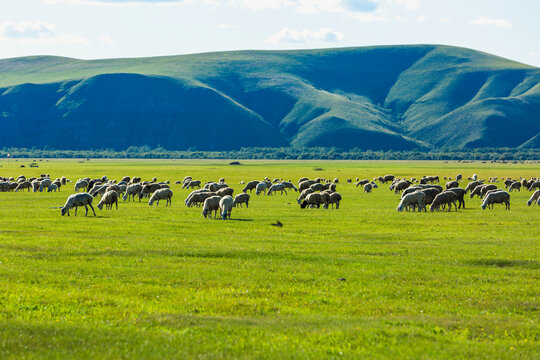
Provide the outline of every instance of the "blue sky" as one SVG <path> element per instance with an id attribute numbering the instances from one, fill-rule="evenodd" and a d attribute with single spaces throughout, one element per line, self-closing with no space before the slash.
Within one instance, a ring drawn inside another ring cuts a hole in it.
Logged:
<path id="1" fill-rule="evenodd" d="M 42 54 L 67 56 L 85 59 L 169 55 L 226 50 L 261 49 L 290 49 L 426 43 L 456 45 L 480 50 L 540 67 L 540 0 L 534 0 L 329 0 L 2 0 L 0 4 L 0 58 Z"/>

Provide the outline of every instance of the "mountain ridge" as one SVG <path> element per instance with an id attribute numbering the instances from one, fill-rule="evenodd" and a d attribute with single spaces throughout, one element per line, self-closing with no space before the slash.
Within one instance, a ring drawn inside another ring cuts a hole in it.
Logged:
<path id="1" fill-rule="evenodd" d="M 7 146 L 31 146 L 68 149 L 72 146 L 122 149 L 130 146 L 161 145 L 174 151 L 193 147 L 203 150 L 225 150 L 253 146 L 330 146 L 378 150 L 408 150 L 421 147 L 535 147 L 540 130 L 540 69 L 470 49 L 436 45 L 401 45 L 376 47 L 274 51 L 253 50 L 139 58 L 88 60 L 49 56 L 0 59 L 0 118 L 9 124 L 0 139 Z"/>

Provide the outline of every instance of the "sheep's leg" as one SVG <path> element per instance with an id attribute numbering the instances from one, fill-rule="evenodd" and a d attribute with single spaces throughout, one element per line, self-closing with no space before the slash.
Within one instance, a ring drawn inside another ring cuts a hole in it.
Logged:
<path id="1" fill-rule="evenodd" d="M 85 211 L 85 215 L 86 217 L 88 213 L 88 209 L 87 205 L 83 205 L 85 206 L 86 213 Z"/>
<path id="2" fill-rule="evenodd" d="M 90 204 L 88 204 L 92 210 L 94 215 L 95 217 L 96 215 L 95 211 L 92 205 Z"/>
<path id="3" fill-rule="evenodd" d="M 77 216 L 77 214 L 78 206 L 75 206 L 75 215 L 73 216 Z"/>

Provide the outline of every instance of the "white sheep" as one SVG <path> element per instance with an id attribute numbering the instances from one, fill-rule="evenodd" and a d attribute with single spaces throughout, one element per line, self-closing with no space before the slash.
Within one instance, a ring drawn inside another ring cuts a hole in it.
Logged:
<path id="1" fill-rule="evenodd" d="M 135 196 L 139 195 L 141 193 L 142 189 L 142 185 L 137 183 L 133 184 L 132 184 L 127 187 L 125 192 L 123 196 L 123 200 L 126 201 L 127 199 L 131 199 L 135 200 Z"/>
<path id="2" fill-rule="evenodd" d="M 369 193 L 372 191 L 373 186 L 371 182 L 367 183 L 363 186 L 364 192 Z"/>
<path id="3" fill-rule="evenodd" d="M 540 202 L 540 190 L 536 190 L 528 201 L 527 204 L 529 206 L 536 204 L 538 202 Z M 540 206 L 540 203 L 539 204 Z"/>
<path id="4" fill-rule="evenodd" d="M 185 202 L 186 207 L 190 207 L 193 205 L 200 206 L 207 198 L 218 195 L 216 193 L 207 191 L 208 192 L 200 192 L 194 193 L 189 196 L 188 197 Z"/>
<path id="5" fill-rule="evenodd" d="M 266 193 L 267 186 L 266 182 L 262 181 L 264 182 L 259 182 L 256 187 L 256 195 L 258 195 L 262 192 L 264 192 L 265 195 Z"/>
<path id="6" fill-rule="evenodd" d="M 233 196 L 227 195 L 223 197 L 222 197 L 219 203 L 220 211 L 223 220 L 226 220 L 231 218 L 232 209 L 234 204 L 234 201 L 232 197 Z"/>
<path id="7" fill-rule="evenodd" d="M 47 192 L 54 192 L 52 191 L 56 192 L 58 190 L 58 186 L 55 184 L 50 184 L 47 189 Z"/>
<path id="8" fill-rule="evenodd" d="M 106 207 L 106 209 L 112 209 L 113 205 L 116 204 L 116 208 L 118 211 L 118 202 L 119 194 L 114 190 L 107 190 L 103 195 L 101 199 L 101 200 L 97 206 L 101 211 L 103 207 L 104 204 Z"/>
<path id="9" fill-rule="evenodd" d="M 337 192 L 333 192 L 329 194 L 329 198 L 327 202 L 323 206 L 324 209 L 328 209 L 328 207 L 331 203 L 333 209 L 334 205 L 335 203 L 336 205 L 336 209 L 339 209 L 340 201 L 342 200 L 342 196 L 338 193 Z"/>
<path id="10" fill-rule="evenodd" d="M 280 193 L 282 196 L 284 191 L 287 196 L 287 193 L 285 189 L 285 185 L 281 184 L 273 184 L 269 189 L 267 195 L 271 195 L 273 191 L 274 192 L 280 191 Z"/>
<path id="11" fill-rule="evenodd" d="M 86 190 L 86 189 L 88 186 L 88 181 L 86 180 L 81 179 L 77 181 L 74 188 L 74 191 L 77 192 L 82 189 L 82 190 Z"/>
<path id="12" fill-rule="evenodd" d="M 401 200 L 396 209 L 398 212 L 402 212 L 405 208 L 408 212 L 409 207 L 413 207 L 414 212 L 417 206 L 420 213 L 422 210 L 426 211 L 425 198 L 426 200 L 426 194 L 421 191 L 417 190 L 404 196 Z"/>
<path id="13" fill-rule="evenodd" d="M 493 207 L 493 204 L 499 203 L 502 204 L 504 203 L 506 209 L 510 209 L 510 195 L 508 192 L 504 191 L 495 191 L 497 192 L 492 192 L 486 195 L 481 206 L 484 211 L 486 209 L 485 208 L 490 206 Z"/>
<path id="14" fill-rule="evenodd" d="M 92 210 L 95 216 L 97 216 L 92 206 L 92 202 L 93 198 L 90 194 L 86 193 L 80 193 L 74 194 L 69 196 L 64 206 L 61 211 L 62 217 L 67 213 L 69 217 L 69 210 L 75 206 L 75 217 L 77 214 L 77 210 L 79 206 L 84 206 L 86 210 L 85 217 L 88 213 L 88 205 Z"/>
<path id="15" fill-rule="evenodd" d="M 52 183 L 51 179 L 49 178 L 44 178 L 40 183 L 39 191 L 42 192 L 44 188 L 48 188 Z"/>
<path id="16" fill-rule="evenodd" d="M 159 205 L 159 201 L 162 200 L 166 200 L 166 206 L 171 206 L 172 204 L 172 199 L 173 193 L 171 189 L 167 188 L 163 188 L 155 191 L 150 198 L 148 205 L 152 206 L 153 203 L 156 202 L 156 205 Z"/>
<path id="17" fill-rule="evenodd" d="M 207 216 L 210 217 L 213 210 L 215 219 L 217 212 L 220 208 L 219 205 L 221 198 L 220 196 L 213 196 L 208 198 L 204 201 L 203 207 L 202 214 L 206 219 Z"/>
<path id="18" fill-rule="evenodd" d="M 246 193 L 241 193 L 237 195 L 236 195 L 234 199 L 233 206 L 234 207 L 238 206 L 242 207 L 242 204 L 245 203 L 246 205 L 246 207 L 248 207 L 249 199 L 250 199 L 250 195 Z"/>

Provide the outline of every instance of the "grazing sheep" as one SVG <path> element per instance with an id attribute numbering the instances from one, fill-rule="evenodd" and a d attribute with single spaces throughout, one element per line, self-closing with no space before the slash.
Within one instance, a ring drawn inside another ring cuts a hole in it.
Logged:
<path id="1" fill-rule="evenodd" d="M 79 206 L 84 206 L 86 210 L 85 217 L 88 213 L 88 205 L 92 210 L 95 216 L 97 216 L 92 206 L 92 202 L 93 198 L 90 194 L 86 193 L 79 193 L 75 194 L 69 196 L 64 206 L 61 210 L 62 217 L 67 213 L 69 217 L 69 210 L 75 206 L 75 217 L 77 214 L 77 210 Z"/>
<path id="2" fill-rule="evenodd" d="M 465 204 L 464 200 L 465 190 L 461 188 L 457 187 L 458 188 L 451 188 L 446 191 L 450 191 L 453 192 L 456 194 L 458 202 L 458 208 L 462 208 L 465 209 Z"/>
<path id="3" fill-rule="evenodd" d="M 484 199 L 482 204 L 481 206 L 484 211 L 487 206 L 488 208 L 491 204 L 492 209 L 493 208 L 493 204 L 498 204 L 496 203 L 503 204 L 504 202 L 506 210 L 510 209 L 510 195 L 508 192 L 504 191 L 498 191 L 487 194 L 487 195 Z"/>
<path id="4" fill-rule="evenodd" d="M 123 200 L 125 201 L 128 199 L 130 199 L 135 200 L 135 196 L 140 194 L 142 190 L 142 185 L 135 183 L 136 184 L 132 184 L 127 187 L 123 196 Z"/>
<path id="5" fill-rule="evenodd" d="M 219 181 L 219 183 L 225 183 L 225 179 L 224 178 L 220 178 Z"/>
<path id="6" fill-rule="evenodd" d="M 221 198 L 220 196 L 214 196 L 207 198 L 204 202 L 203 206 L 202 215 L 206 218 L 207 216 L 210 217 L 213 210 L 214 214 L 214 218 L 216 217 L 217 213 L 217 212 L 220 208 L 219 205 Z"/>
<path id="7" fill-rule="evenodd" d="M 33 180 L 32 183 L 32 190 L 33 192 L 37 192 L 39 189 L 41 181 L 37 180 Z"/>
<path id="8" fill-rule="evenodd" d="M 395 193 L 397 194 L 409 187 L 411 183 L 407 180 L 405 180 L 397 182 L 393 188 L 394 192 Z"/>
<path id="9" fill-rule="evenodd" d="M 298 187 L 298 191 L 301 192 L 306 189 L 310 187 L 312 185 L 316 183 L 316 181 L 314 180 L 305 180 L 300 183 Z"/>
<path id="10" fill-rule="evenodd" d="M 172 199 L 173 193 L 171 189 L 167 188 L 162 188 L 155 191 L 150 198 L 150 199 L 147 205 L 152 206 L 155 201 L 158 207 L 160 199 L 161 200 L 166 200 L 166 205 L 164 206 L 171 206 L 172 204 Z"/>
<path id="11" fill-rule="evenodd" d="M 392 181 L 396 178 L 395 177 L 394 175 L 386 175 L 382 177 L 378 177 L 380 178 L 378 179 L 381 183 L 385 184 L 387 182 Z"/>
<path id="12" fill-rule="evenodd" d="M 78 192 L 80 190 L 86 190 L 86 189 L 88 186 L 88 181 L 84 180 L 81 179 L 76 182 L 74 189 L 75 192 Z"/>
<path id="13" fill-rule="evenodd" d="M 504 181 L 505 187 L 507 190 L 515 181 L 516 180 L 509 179 L 508 179 Z"/>
<path id="14" fill-rule="evenodd" d="M 521 188 L 521 182 L 517 181 L 515 181 L 509 188 L 509 192 L 512 192 L 512 190 L 517 190 L 519 192 Z"/>
<path id="15" fill-rule="evenodd" d="M 339 183 L 339 179 L 337 176 L 333 181 L 333 183 L 338 184 Z"/>
<path id="16" fill-rule="evenodd" d="M 163 189 L 170 188 L 169 186 L 165 184 L 150 183 L 142 186 L 141 192 L 139 194 L 139 201 L 144 197 L 148 197 L 156 191 L 160 189 Z"/>
<path id="17" fill-rule="evenodd" d="M 296 192 L 298 192 L 298 189 L 296 188 L 292 182 L 288 181 L 282 181 L 281 183 L 286 189 L 288 188 L 292 189 Z"/>
<path id="18" fill-rule="evenodd" d="M 116 208 L 118 211 L 118 201 L 119 195 L 116 191 L 112 190 L 107 190 L 103 195 L 103 196 L 97 206 L 100 210 L 102 210 L 104 204 L 106 207 L 106 209 L 112 209 L 113 205 L 116 204 Z"/>
<path id="19" fill-rule="evenodd" d="M 307 195 L 305 199 L 299 206 L 303 209 L 309 206 L 311 207 L 315 206 L 320 209 L 320 205 L 324 203 L 322 195 L 319 193 L 312 193 Z"/>
<path id="20" fill-rule="evenodd" d="M 32 187 L 32 183 L 29 181 L 25 181 L 20 183 L 19 183 L 17 187 L 15 188 L 15 192 L 18 192 L 19 190 L 28 189 L 26 190 L 30 191 Z"/>
<path id="21" fill-rule="evenodd" d="M 234 199 L 233 205 L 235 208 L 238 204 L 241 208 L 242 206 L 242 204 L 245 203 L 246 205 L 246 207 L 248 207 L 249 199 L 250 199 L 250 195 L 246 193 L 242 193 L 237 195 L 236 195 Z"/>
<path id="22" fill-rule="evenodd" d="M 287 193 L 285 189 L 285 185 L 284 185 L 280 183 L 278 184 L 273 184 L 269 189 L 267 195 L 270 195 L 275 192 L 280 191 L 280 193 L 282 196 L 284 191 L 287 196 Z"/>
<path id="23" fill-rule="evenodd" d="M 302 204 L 301 203 L 305 198 L 308 195 L 315 192 L 313 189 L 309 188 L 306 189 L 300 193 L 300 195 L 297 200 L 298 204 Z"/>
<path id="24" fill-rule="evenodd" d="M 366 179 L 359 181 L 356 183 L 356 187 L 366 185 L 364 184 L 370 183 L 370 180 Z"/>
<path id="25" fill-rule="evenodd" d="M 337 192 L 333 192 L 329 194 L 329 198 L 327 202 L 325 203 L 323 207 L 324 209 L 328 209 L 329 204 L 331 204 L 333 209 L 334 204 L 336 204 L 336 209 L 339 209 L 340 201 L 342 200 L 342 196 L 338 193 Z"/>
<path id="26" fill-rule="evenodd" d="M 233 192 L 234 194 L 234 189 L 229 187 L 225 187 L 220 189 L 216 192 L 218 196 L 219 196 L 223 197 L 229 195 L 227 196 L 232 196 Z"/>
<path id="27" fill-rule="evenodd" d="M 185 201 L 185 205 L 188 207 L 195 205 L 195 206 L 199 206 L 204 203 L 204 202 L 207 198 L 218 195 L 214 192 L 207 191 L 205 192 L 193 192 L 187 197 Z"/>
<path id="28" fill-rule="evenodd" d="M 436 196 L 433 201 L 430 207 L 430 211 L 432 212 L 436 210 L 437 212 L 443 206 L 447 204 L 449 205 L 449 207 L 448 211 L 452 211 L 451 210 L 453 204 L 457 212 L 457 207 L 456 203 L 457 199 L 457 195 L 453 192 L 449 191 L 444 191 Z"/>
<path id="29" fill-rule="evenodd" d="M 323 184 L 319 183 L 315 183 L 310 186 L 313 190 L 317 191 L 321 191 L 325 190 L 325 186 Z"/>
<path id="30" fill-rule="evenodd" d="M 419 190 L 421 191 L 426 195 L 425 202 L 426 205 L 431 205 L 436 196 L 442 192 L 439 189 L 435 188 L 431 187 L 433 188 L 426 188 Z"/>
<path id="31" fill-rule="evenodd" d="M 55 184 L 50 184 L 47 188 L 47 192 L 54 192 L 52 191 L 56 192 L 58 190 L 58 186 Z"/>
<path id="32" fill-rule="evenodd" d="M 529 186 L 528 190 L 531 191 L 532 191 L 537 188 L 540 189 L 540 181 L 536 181 L 534 182 Z"/>
<path id="33" fill-rule="evenodd" d="M 189 180 L 191 181 L 186 181 L 186 183 L 181 187 L 184 188 L 193 188 L 195 187 L 200 188 L 201 184 L 201 181 L 199 180 Z"/>
<path id="34" fill-rule="evenodd" d="M 44 188 L 48 188 L 52 183 L 52 181 L 48 178 L 44 178 L 40 183 L 39 191 L 42 192 Z"/>
<path id="35" fill-rule="evenodd" d="M 423 210 L 426 211 L 425 201 L 426 195 L 423 191 L 417 190 L 404 196 L 401 200 L 396 209 L 398 212 L 402 212 L 405 208 L 408 211 L 411 206 L 414 212 L 418 206 L 419 212 Z"/>
<path id="36" fill-rule="evenodd" d="M 469 191 L 473 191 L 477 186 L 482 185 L 482 182 L 478 181 L 472 181 L 471 183 L 470 181 L 465 189 L 466 193 Z"/>
<path id="37" fill-rule="evenodd" d="M 108 185 L 95 185 L 97 186 L 93 186 L 91 190 L 88 192 L 94 197 L 96 197 L 99 193 L 99 195 L 103 195 L 106 191 L 108 187 Z"/>
<path id="38" fill-rule="evenodd" d="M 372 193 L 371 192 L 373 188 L 373 186 L 371 182 L 367 182 L 369 183 L 366 183 L 363 187 L 364 192 L 368 193 Z"/>
<path id="39" fill-rule="evenodd" d="M 539 200 L 540 202 L 540 190 L 536 190 L 528 201 L 527 204 L 529 206 L 530 206 L 537 203 Z"/>
<path id="40" fill-rule="evenodd" d="M 462 180 L 462 174 L 458 174 L 456 177 L 455 181 L 458 182 Z"/>
<path id="41" fill-rule="evenodd" d="M 218 184 L 214 182 L 207 182 L 204 187 L 202 188 L 210 190 L 212 192 L 216 192 L 220 189 L 219 184 Z"/>
<path id="42" fill-rule="evenodd" d="M 232 197 L 233 196 L 227 195 L 223 197 L 222 197 L 219 203 L 220 211 L 223 220 L 226 220 L 231 218 L 232 209 L 234 204 L 234 201 Z"/>
<path id="43" fill-rule="evenodd" d="M 262 192 L 264 192 L 265 195 L 266 193 L 267 186 L 266 182 L 261 182 L 257 184 L 256 189 L 256 195 L 258 195 Z"/>
<path id="44" fill-rule="evenodd" d="M 487 184 L 480 189 L 480 193 L 482 197 L 486 195 L 488 191 L 493 190 L 497 190 L 497 186 L 492 184 Z"/>
<path id="45" fill-rule="evenodd" d="M 487 191 L 497 189 L 497 186 L 492 184 L 485 184 L 475 187 L 474 190 L 471 192 L 470 197 L 471 198 L 475 197 L 473 196 L 478 196 L 480 197 L 484 195 Z"/>

